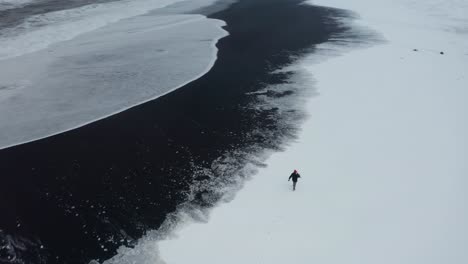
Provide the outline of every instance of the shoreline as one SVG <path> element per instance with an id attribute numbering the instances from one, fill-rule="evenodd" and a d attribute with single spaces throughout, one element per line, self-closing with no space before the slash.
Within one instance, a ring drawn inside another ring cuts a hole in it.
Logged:
<path id="1" fill-rule="evenodd" d="M 468 66 L 463 56 L 468 36 L 456 30 L 446 30 L 444 17 L 433 17 L 421 11 L 435 4 L 450 11 L 454 7 L 435 1 L 422 1 L 411 6 L 405 1 L 382 2 L 333 0 L 311 2 L 351 10 L 360 14 L 359 26 L 369 27 L 385 37 L 388 42 L 363 49 L 356 49 L 350 52 L 325 45 L 323 51 L 342 55 L 323 61 L 312 58 L 302 64 L 304 70 L 314 75 L 320 95 L 310 100 L 307 105 L 308 119 L 303 126 L 298 138 L 285 152 L 273 154 L 267 161 L 267 165 L 237 195 L 235 199 L 214 209 L 206 223 L 193 223 L 178 230 L 176 235 L 159 244 L 162 259 L 172 264 L 192 262 L 236 264 L 241 263 L 320 263 L 325 264 L 348 263 L 396 263 L 421 264 L 464 263 L 468 261 L 466 246 L 468 211 L 466 204 L 466 168 L 468 123 L 466 102 L 468 77 L 463 72 Z M 294 168 L 302 175 L 294 193 L 287 179 Z"/>
<path id="2" fill-rule="evenodd" d="M 71 131 L 80 128 L 107 118 L 125 111 L 138 106 L 157 99 L 158 98 L 163 96 L 183 87 L 192 82 L 200 78 L 208 72 L 210 71 L 214 64 L 217 59 L 217 51 L 216 45 L 220 39 L 227 35 L 222 35 L 211 42 L 212 52 L 211 58 L 213 58 L 207 66 L 204 71 L 193 77 L 191 79 L 173 87 L 169 90 L 165 92 L 138 102 L 132 105 L 127 106 L 123 107 L 116 111 L 109 114 L 104 114 L 97 118 L 93 119 L 89 121 L 83 122 L 75 126 L 72 126 L 68 128 L 51 133 L 45 136 L 35 137 L 35 138 L 17 143 L 13 143 L 9 145 L 0 146 L 0 150 L 7 149 L 13 147 L 19 146 L 51 137 Z M 223 21 L 218 23 L 224 23 Z"/>
<path id="3" fill-rule="evenodd" d="M 195 3 L 191 2 L 186 6 L 182 3 L 157 9 L 147 14 L 119 20 L 114 23 L 80 35 L 71 40 L 56 43 L 40 51 L 1 61 L 0 68 L 3 72 L 0 90 L 1 111 L 0 122 L 4 134 L 0 141 L 0 150 L 49 137 L 82 127 L 157 98 L 183 86 L 203 76 L 214 64 L 217 52 L 216 44 L 219 39 L 225 37 L 227 32 L 222 29 L 225 22 L 208 18 L 204 15 L 188 12 L 195 9 Z M 181 66 L 171 71 L 144 62 L 140 57 L 142 49 L 146 50 L 145 60 L 155 60 L 170 67 L 173 60 L 177 64 L 194 66 Z M 218 1 L 214 6 L 220 9 L 225 1 Z M 212 0 L 204 0 L 200 5 L 210 3 Z M 155 35 L 153 39 L 145 37 L 150 34 Z M 153 46 L 158 46 L 158 51 L 151 50 Z M 125 87 L 139 86 L 133 90 Z M 138 74 L 150 76 L 138 78 Z M 205 39 L 212 39 L 208 44 Z M 133 82 L 137 77 L 139 83 Z M 182 42 L 187 44 L 175 45 Z M 111 45 L 112 40 L 117 43 Z M 93 69 L 86 72 L 86 68 Z M 180 34 L 171 34 L 176 31 Z M 200 33 L 193 34 L 194 30 Z"/>
<path id="4" fill-rule="evenodd" d="M 343 15 L 341 11 L 324 8 L 297 6 L 301 1 L 274 1 L 258 0 L 254 2 L 241 0 L 228 9 L 209 16 L 227 21 L 226 30 L 231 34 L 218 42 L 218 60 L 207 74 L 183 87 L 155 100 L 86 126 L 51 137 L 0 151 L 0 170 L 8 176 L 0 187 L 0 201 L 4 216 L 0 221 L 0 229 L 17 241 L 23 241 L 29 245 L 25 250 L 14 248 L 15 257 L 51 263 L 73 263 L 79 259 L 84 262 L 94 259 L 103 260 L 112 257 L 119 246 L 133 247 L 145 233 L 158 228 L 180 204 L 186 203 L 203 208 L 210 208 L 227 194 L 222 192 L 233 183 L 231 176 L 248 163 L 261 166 L 253 155 L 266 149 L 278 151 L 285 143 L 285 138 L 291 139 L 298 132 L 296 127 L 284 126 L 282 118 L 288 118 L 287 122 L 296 121 L 302 118 L 301 110 L 292 104 L 280 107 L 265 105 L 255 109 L 255 104 L 264 100 L 287 100 L 301 93 L 301 87 L 287 88 L 291 72 L 273 72 L 288 65 L 307 49 L 328 39 L 331 34 L 343 30 L 333 17 Z M 239 175 L 241 181 L 252 175 Z M 260 95 L 254 93 L 260 90 L 265 91 Z M 274 19 L 283 16 L 283 22 Z M 212 189 L 211 182 L 219 184 Z M 268 85 L 276 85 L 277 91 Z"/>

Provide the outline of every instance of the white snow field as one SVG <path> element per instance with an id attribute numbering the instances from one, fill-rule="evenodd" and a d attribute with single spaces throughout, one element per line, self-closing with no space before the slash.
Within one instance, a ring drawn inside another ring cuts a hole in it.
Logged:
<path id="1" fill-rule="evenodd" d="M 208 264 L 290 263 L 423 264 L 468 263 L 468 178 L 468 39 L 467 22 L 468 6 L 466 1 L 410 0 L 377 1 L 373 0 L 320 0 L 312 4 L 343 8 L 355 11 L 361 16 L 359 24 L 380 32 L 387 42 L 365 49 L 358 49 L 324 61 L 313 56 L 302 61 L 301 67 L 314 76 L 320 95 L 311 99 L 306 108 L 311 115 L 305 124 L 298 140 L 284 152 L 272 155 L 267 161 L 268 167 L 263 169 L 237 193 L 235 199 L 214 209 L 206 223 L 194 223 L 182 225 L 171 238 L 159 243 L 159 254 L 165 264 L 201 263 Z M 287 178 L 294 168 L 302 174 L 297 191 L 293 192 Z M 322 45 L 323 51 L 341 52 L 334 47 Z"/>

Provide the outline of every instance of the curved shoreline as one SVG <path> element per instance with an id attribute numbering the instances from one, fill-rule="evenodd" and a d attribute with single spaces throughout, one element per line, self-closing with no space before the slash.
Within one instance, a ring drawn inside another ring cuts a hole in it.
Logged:
<path id="1" fill-rule="evenodd" d="M 315 0 L 311 3 L 349 9 L 359 13 L 358 25 L 368 27 L 385 36 L 386 40 L 362 49 L 351 40 L 351 47 L 326 43 L 318 46 L 320 59 L 312 57 L 301 63 L 302 69 L 316 79 L 308 85 L 317 86 L 320 95 L 308 101 L 306 108 L 311 117 L 304 123 L 297 141 L 281 153 L 276 153 L 269 158 L 265 167 L 241 190 L 233 201 L 214 209 L 208 222 L 190 224 L 162 243 L 159 248 L 162 259 L 171 264 L 198 263 L 212 264 L 267 263 L 323 264 L 352 263 L 372 264 L 376 263 L 435 264 L 468 262 L 466 247 L 468 211 L 466 200 L 468 134 L 467 75 L 468 62 L 465 58 L 468 34 L 455 30 L 446 31 L 447 24 L 456 29 L 462 27 L 464 23 L 455 24 L 451 18 L 452 3 L 440 1 Z M 296 191 L 292 190 L 288 177 L 295 168 L 301 174 Z M 435 4 L 450 16 L 434 17 L 424 11 L 432 9 Z M 339 55 L 324 61 L 320 53 Z M 457 11 L 468 10 L 467 4 L 455 7 Z"/>
<path id="2" fill-rule="evenodd" d="M 211 55 L 210 56 L 211 60 L 207 63 L 206 67 L 194 76 L 183 82 L 174 86 L 170 87 L 165 91 L 156 95 L 148 97 L 135 103 L 131 103 L 128 105 L 123 105 L 127 103 L 122 99 L 121 103 L 110 102 L 117 105 L 111 108 L 119 108 L 118 110 L 112 111 L 108 114 L 104 108 L 95 110 L 98 117 L 89 119 L 88 121 L 80 122 L 76 125 L 70 125 L 66 128 L 62 129 L 54 129 L 50 131 L 39 132 L 39 134 L 45 134 L 40 136 L 36 135 L 22 136 L 30 139 L 7 144 L 0 146 L 0 150 L 50 137 L 56 135 L 82 127 L 94 122 L 107 118 L 110 116 L 117 114 L 129 109 L 165 95 L 199 78 L 208 72 L 213 66 L 217 58 L 217 51 L 216 44 L 219 40 L 227 35 L 227 32 L 221 29 L 226 24 L 220 20 L 210 20 L 209 22 L 219 27 L 219 35 L 211 41 L 210 46 Z M 49 120 L 50 119 L 43 118 L 44 120 L 40 121 L 40 116 L 35 119 L 30 121 L 28 125 L 34 125 L 36 122 L 35 130 L 39 131 L 39 128 L 49 130 L 49 127 L 56 126 L 61 115 Z M 35 54 L 44 54 L 44 57 L 48 55 L 47 53 L 53 52 L 58 47 L 62 49 L 62 50 L 68 46 L 73 46 L 73 43 L 78 41 L 82 42 L 86 42 L 89 37 L 85 36 L 80 37 L 75 40 L 67 42 L 64 44 L 60 44 L 47 51 L 33 54 L 33 59 L 34 63 L 41 60 L 35 57 L 41 56 Z M 28 130 L 22 132 L 22 123 L 18 123 L 16 129 L 14 124 L 3 129 L 3 133 L 9 133 L 14 137 L 21 133 L 30 133 Z M 197 20 L 196 22 L 201 21 L 201 19 L 207 19 L 206 17 L 199 15 L 172 15 L 175 17 L 193 16 L 194 18 L 190 20 L 170 24 L 171 27 L 177 27 L 183 24 L 190 24 Z M 69 107 L 66 112 L 64 110 L 63 118 L 67 118 L 65 113 L 69 115 L 80 115 L 81 112 L 85 112 L 84 106 L 76 105 L 75 108 Z M 41 108 L 41 102 L 32 101 L 27 105 L 28 109 L 33 107 Z M 27 91 L 19 91 L 19 94 L 15 94 L 13 89 L 13 95 L 6 95 L 9 96 L 13 96 L 17 97 L 22 96 L 24 97 L 28 96 Z M 67 123 L 73 124 L 78 122 L 71 120 L 63 120 L 59 125 L 63 127 Z M 17 59 L 12 59 L 11 64 L 18 68 Z M 47 66 L 55 62 L 49 62 L 50 58 L 46 58 L 44 64 Z M 37 86 L 38 84 L 34 80 L 27 86 Z M 22 59 L 26 65 L 29 59 L 22 58 Z M 40 80 L 43 77 L 40 75 L 34 79 Z M 14 104 L 17 105 L 20 101 L 16 98 Z M 80 100 L 80 98 L 74 98 L 70 97 L 70 100 Z M 130 98 L 125 100 L 134 101 L 137 99 Z M 162 88 L 160 88 L 155 85 L 154 91 Z M 53 110 L 54 105 L 51 103 L 49 107 Z M 44 75 L 49 74 L 47 71 L 41 74 Z M 8 108 L 4 103 L 1 107 Z M 50 115 L 55 113 L 46 113 L 44 115 Z M 128 22 L 122 20 L 123 25 Z M 83 89 L 79 85 L 75 88 Z M 160 30 L 158 27 L 151 30 Z M 28 92 L 37 92 L 32 89 Z M 121 107 L 117 107 L 118 103 L 122 105 Z M 90 36 L 96 35 L 96 33 L 92 33 Z M 109 98 L 103 98 L 103 100 L 109 100 Z M 88 66 L 89 67 L 93 65 L 91 62 Z M 41 65 L 35 67 L 40 69 Z M 181 62 L 185 59 L 180 58 Z M 145 92 L 148 93 L 148 91 L 142 91 L 141 93 Z M 81 55 L 72 55 L 78 57 Z M 150 90 L 151 93 L 157 93 Z M 50 96 L 56 96 L 54 93 Z M 158 19 L 158 15 L 154 18 Z M 186 59 L 186 63 L 190 63 Z M 46 92 L 48 88 L 42 92 Z M 64 100 L 63 96 L 60 100 Z M 17 114 L 15 118 L 19 118 Z M 28 114 L 25 118 L 29 118 Z M 9 139 L 7 140 L 11 141 L 14 139 Z M 143 97 L 140 95 L 134 95 L 137 96 Z M 38 135 L 38 132 L 33 133 Z M 24 87 L 20 90 L 26 89 Z M 65 90 L 64 92 L 70 93 Z M 120 24 L 116 24 L 115 27 Z M 5 68 L 5 65 L 1 66 Z M 72 69 L 68 70 L 72 72 Z M 18 122 L 15 119 L 14 122 Z M 65 55 L 60 56 L 66 56 L 66 52 Z"/>
<path id="3" fill-rule="evenodd" d="M 155 100 L 74 130 L 51 137 L 0 151 L 0 170 L 8 175 L 0 187 L 0 201 L 5 218 L 0 219 L 0 229 L 18 239 L 28 239 L 30 245 L 26 253 L 18 249 L 18 256 L 32 258 L 29 254 L 35 254 L 51 263 L 71 263 L 75 261 L 104 260 L 114 256 L 118 246 L 133 247 L 143 235 L 160 227 L 181 204 L 208 209 L 221 199 L 227 199 L 226 190 L 240 187 L 232 185 L 251 177 L 263 160 L 257 156 L 266 150 L 279 151 L 290 140 L 294 138 L 298 130 L 296 122 L 303 119 L 301 104 L 306 87 L 291 84 L 291 70 L 282 70 L 315 46 L 330 39 L 333 34 L 345 30 L 335 19 L 346 14 L 341 10 L 301 6 L 298 0 L 258 0 L 237 2 L 228 9 L 209 16 L 227 22 L 226 30 L 231 34 L 218 42 L 218 59 L 207 74 L 183 87 Z M 237 174 L 247 163 L 252 164 L 252 170 Z M 273 104 L 263 104 L 267 99 Z"/>
<path id="4" fill-rule="evenodd" d="M 48 2 L 32 4 L 33 7 L 25 7 L 26 10 L 17 13 L 13 10 L 13 14 L 6 18 L 4 27 L 0 29 L 0 42 L 2 49 L 0 49 L 0 61 L 36 52 L 47 48 L 55 44 L 73 39 L 79 36 L 119 22 L 123 20 L 132 18 L 150 13 L 156 10 L 164 9 L 179 3 L 184 2 L 184 0 L 161 0 L 157 1 L 147 0 L 137 0 L 133 1 L 125 0 L 114 1 L 105 0 L 93 4 L 92 0 L 88 3 L 63 4 L 64 6 L 55 10 L 59 3 L 48 7 Z M 23 21 L 19 25 L 16 17 L 20 17 Z M 34 5 L 38 6 L 38 11 L 34 12 Z M 32 9 L 29 13 L 26 9 Z M 199 6 L 202 6 L 208 3 L 204 3 Z M 199 0 L 202 1 L 211 1 L 209 0 Z"/>

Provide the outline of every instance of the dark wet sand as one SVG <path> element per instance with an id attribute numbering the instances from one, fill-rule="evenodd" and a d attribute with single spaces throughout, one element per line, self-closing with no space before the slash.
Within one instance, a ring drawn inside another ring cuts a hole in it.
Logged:
<path id="1" fill-rule="evenodd" d="M 213 177 L 229 177 L 211 166 L 214 160 L 229 151 L 238 150 L 251 151 L 253 145 L 257 148 L 277 148 L 279 139 L 286 133 L 294 134 L 294 128 L 283 128 L 274 110 L 256 111 L 247 106 L 256 100 L 254 96 L 247 94 L 265 86 L 286 81 L 288 74 L 271 74 L 270 72 L 292 62 L 291 56 L 313 51 L 313 45 L 329 40 L 330 35 L 344 30 L 331 18 L 344 15 L 342 11 L 302 5 L 299 0 L 242 0 L 226 9 L 209 16 L 227 21 L 229 35 L 218 43 L 218 60 L 212 69 L 203 77 L 163 97 L 75 130 L 41 140 L 0 151 L 0 263 L 9 262 L 14 257 L 25 260 L 29 263 L 86 263 L 92 259 L 102 260 L 113 256 L 118 245 L 131 245 L 148 230 L 158 228 L 169 213 L 174 211 L 177 205 L 188 200 L 187 193 L 195 182 L 208 181 Z M 209 207 L 216 199 L 208 201 L 199 194 L 190 202 Z M 231 166 L 242 166 L 242 151 L 237 162 Z M 1 247 L 9 243 L 10 249 Z"/>

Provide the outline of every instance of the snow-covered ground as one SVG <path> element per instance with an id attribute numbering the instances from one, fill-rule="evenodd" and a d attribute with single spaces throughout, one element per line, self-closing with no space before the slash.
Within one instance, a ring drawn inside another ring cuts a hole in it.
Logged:
<path id="1" fill-rule="evenodd" d="M 193 223 L 180 228 L 175 237 L 159 243 L 160 257 L 169 264 L 204 263 L 321 263 L 396 263 L 405 264 L 452 263 L 457 264 L 468 263 L 468 196 L 465 190 L 468 183 L 468 66 L 468 5 L 466 1 L 417 0 L 372 1 L 319 0 L 315 4 L 355 10 L 362 18 L 358 22 L 379 32 L 388 42 L 365 49 L 358 49 L 320 63 L 313 57 L 303 60 L 301 67 L 315 77 L 320 95 L 311 99 L 307 106 L 310 117 L 305 124 L 298 140 L 284 152 L 275 154 L 267 161 L 268 167 L 261 170 L 237 195 L 235 199 L 214 209 L 207 223 Z M 297 191 L 293 192 L 287 178 L 294 168 L 302 174 Z"/>

